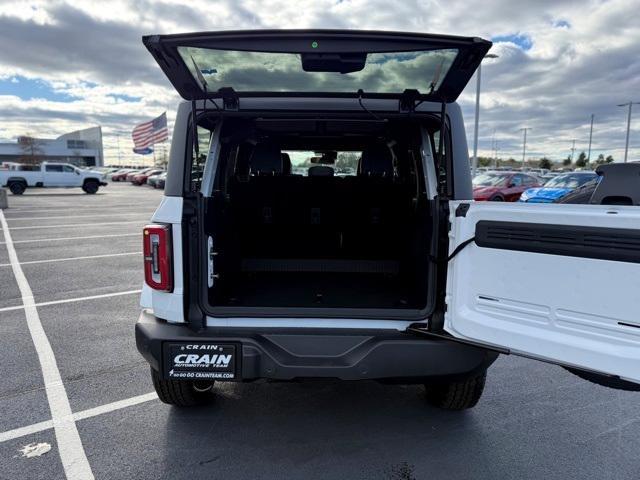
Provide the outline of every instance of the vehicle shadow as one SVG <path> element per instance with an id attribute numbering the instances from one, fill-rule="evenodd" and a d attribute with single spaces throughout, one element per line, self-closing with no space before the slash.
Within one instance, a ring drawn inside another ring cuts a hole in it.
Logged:
<path id="1" fill-rule="evenodd" d="M 162 405 L 153 413 L 158 422 L 155 443 L 159 447 L 151 460 L 166 479 L 219 478 L 250 479 L 262 478 L 381 479 L 405 480 L 422 479 L 565 479 L 638 478 L 640 438 L 637 434 L 639 400 L 633 392 L 622 392 L 594 386 L 557 367 L 513 357 L 503 357 L 491 368 L 484 396 L 474 409 L 462 412 L 444 411 L 428 406 L 421 386 L 384 385 L 376 382 L 334 382 L 223 384 L 216 386 L 216 397 L 210 406 L 194 409 L 180 409 Z"/>
<path id="2" fill-rule="evenodd" d="M 468 412 L 446 412 L 431 407 L 426 403 L 423 387 L 386 385 L 368 381 L 354 382 L 313 381 L 300 383 L 227 384 L 216 388 L 216 398 L 209 406 L 188 410 L 173 408 L 167 418 L 166 441 L 166 476 L 174 478 L 200 477 L 205 471 L 218 478 L 379 478 L 415 479 L 416 459 L 426 459 L 438 451 L 444 453 L 443 445 L 451 445 L 450 437 L 457 432 L 465 434 L 457 442 L 457 451 L 466 446 L 477 449 L 483 440 L 473 415 Z M 195 452 L 189 465 L 177 460 L 189 450 Z M 462 479 L 470 471 L 465 467 L 460 472 Z M 179 438 L 180 448 L 176 450 L 175 440 Z"/>

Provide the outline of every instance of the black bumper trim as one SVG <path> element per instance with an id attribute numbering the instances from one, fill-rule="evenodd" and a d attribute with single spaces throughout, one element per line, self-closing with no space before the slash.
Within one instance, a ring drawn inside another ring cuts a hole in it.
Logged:
<path id="1" fill-rule="evenodd" d="M 249 381 L 260 379 L 289 380 L 304 378 L 335 378 L 345 380 L 376 379 L 405 379 L 407 383 L 420 383 L 428 377 L 463 377 L 473 375 L 489 367 L 499 355 L 495 352 L 442 339 L 431 339 L 400 332 L 384 330 L 361 330 L 285 329 L 256 329 L 206 328 L 200 332 L 195 332 L 184 325 L 171 324 L 158 319 L 149 312 L 143 310 L 135 328 L 137 348 L 153 369 L 162 374 L 162 350 L 164 342 L 200 342 L 204 341 L 237 342 L 242 345 L 240 380 Z"/>

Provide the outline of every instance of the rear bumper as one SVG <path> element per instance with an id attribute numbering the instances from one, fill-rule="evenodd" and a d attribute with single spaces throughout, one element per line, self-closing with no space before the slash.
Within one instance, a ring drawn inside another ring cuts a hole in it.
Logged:
<path id="1" fill-rule="evenodd" d="M 137 348 L 153 369 L 165 375 L 162 369 L 162 351 L 164 342 L 192 342 L 215 341 L 241 344 L 239 373 L 243 382 L 260 379 L 291 380 L 302 378 L 335 378 L 345 380 L 374 379 L 393 379 L 411 383 L 420 383 L 429 377 L 465 377 L 473 375 L 489 367 L 497 357 L 497 353 L 466 345 L 439 339 L 427 339 L 401 332 L 391 332 L 387 330 L 347 331 L 323 331 L 308 329 L 272 329 L 266 330 L 219 328 L 208 328 L 196 333 L 186 326 L 173 324 L 158 319 L 150 312 L 143 310 L 135 327 Z"/>
<path id="2" fill-rule="evenodd" d="M 104 187 L 105 186 L 109 185 L 108 184 L 106 181 L 103 181 L 99 182 L 99 185 Z"/>

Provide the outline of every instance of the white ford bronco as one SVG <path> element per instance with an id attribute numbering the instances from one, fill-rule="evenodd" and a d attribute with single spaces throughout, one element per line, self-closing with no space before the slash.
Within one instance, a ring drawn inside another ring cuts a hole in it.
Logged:
<path id="1" fill-rule="evenodd" d="M 584 378 L 613 387 L 635 389 L 640 378 L 640 210 L 634 206 L 473 203 L 467 144 L 461 111 L 456 100 L 492 44 L 479 38 L 388 32 L 315 30 L 264 30 L 146 36 L 142 41 L 185 101 L 178 107 L 164 197 L 143 235 L 145 282 L 141 298 L 142 312 L 136 326 L 137 348 L 150 364 L 153 383 L 162 402 L 186 407 L 208 400 L 215 381 L 295 380 L 326 378 L 425 384 L 429 402 L 445 409 L 473 408 L 482 394 L 487 370 L 499 353 L 521 355 L 562 365 Z"/>

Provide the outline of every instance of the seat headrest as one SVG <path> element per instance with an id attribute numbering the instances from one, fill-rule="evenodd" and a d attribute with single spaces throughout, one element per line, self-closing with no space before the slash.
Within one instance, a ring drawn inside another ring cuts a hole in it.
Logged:
<path id="1" fill-rule="evenodd" d="M 384 143 L 377 143 L 363 150 L 358 166 L 358 176 L 366 176 L 385 177 L 392 178 L 394 173 L 393 160 L 393 156 L 389 147 Z"/>
<path id="2" fill-rule="evenodd" d="M 283 159 L 280 148 L 277 144 L 264 142 L 256 144 L 250 158 L 250 173 L 254 175 L 279 175 L 283 173 Z"/>
<path id="3" fill-rule="evenodd" d="M 285 175 L 291 175 L 292 168 L 292 164 L 288 153 L 282 153 L 283 173 Z"/>
<path id="4" fill-rule="evenodd" d="M 308 176 L 313 177 L 320 177 L 334 176 L 334 168 L 324 165 L 316 165 L 308 168 Z"/>

